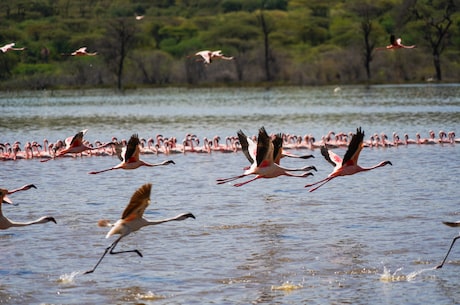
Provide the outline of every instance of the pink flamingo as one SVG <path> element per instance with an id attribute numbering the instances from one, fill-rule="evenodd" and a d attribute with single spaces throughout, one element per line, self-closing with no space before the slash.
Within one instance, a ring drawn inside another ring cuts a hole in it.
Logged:
<path id="1" fill-rule="evenodd" d="M 384 166 L 388 164 L 392 165 L 391 161 L 384 161 L 374 166 L 368 168 L 364 168 L 358 165 L 358 161 L 359 155 L 363 147 L 364 132 L 359 128 L 352 138 L 348 148 L 344 156 L 343 160 L 336 154 L 334 152 L 330 151 L 324 145 L 321 149 L 321 152 L 325 159 L 335 167 L 332 173 L 330 174 L 324 179 L 314 183 L 306 185 L 305 187 L 310 187 L 318 184 L 320 185 L 309 190 L 309 192 L 312 192 L 328 182 L 333 179 L 340 176 L 352 175 L 360 172 L 367 171 L 380 167 Z"/>
<path id="2" fill-rule="evenodd" d="M 274 178 L 283 175 L 293 177 L 306 177 L 314 174 L 306 171 L 315 170 L 317 169 L 313 166 L 296 169 L 285 168 L 279 165 L 279 159 L 281 158 L 283 141 L 281 135 L 277 136 L 273 142 L 263 127 L 259 129 L 257 144 L 250 138 L 245 135 L 241 130 L 238 133 L 239 140 L 244 154 L 251 164 L 251 166 L 241 175 L 233 177 L 221 179 L 217 179 L 217 184 L 221 184 L 251 175 L 255 175 L 255 177 L 245 182 L 235 184 L 234 186 L 238 187 L 261 178 Z M 289 172 L 292 171 L 305 171 L 305 173 L 298 175 Z"/>
<path id="3" fill-rule="evenodd" d="M 20 48 L 15 48 L 15 43 L 10 43 L 5 45 L 1 47 L 0 46 L 0 50 L 4 53 L 8 52 L 9 51 L 21 51 L 26 49 L 24 47 Z"/>
<path id="4" fill-rule="evenodd" d="M 62 150 L 58 151 L 54 158 L 62 157 L 63 156 L 67 154 L 76 154 L 84 152 L 90 150 L 98 150 L 104 147 L 111 146 L 109 145 L 114 145 L 114 143 L 110 142 L 97 147 L 91 147 L 86 145 L 83 140 L 84 135 L 86 134 L 88 129 L 86 129 L 79 132 L 74 136 L 72 137 L 68 137 L 65 142 L 66 142 L 66 148 Z M 44 159 L 39 162 L 46 162 L 53 159 Z"/>
<path id="5" fill-rule="evenodd" d="M 82 47 L 69 54 L 63 53 L 60 55 L 75 56 L 95 56 L 99 53 L 95 52 L 87 52 L 87 47 Z"/>
<path id="6" fill-rule="evenodd" d="M 104 253 L 94 267 L 90 270 L 85 272 L 84 274 L 93 273 L 104 257 L 108 253 L 112 254 L 127 253 L 131 252 L 136 253 L 141 257 L 144 257 L 138 249 L 114 252 L 114 249 L 120 240 L 131 233 L 136 231 L 145 226 L 152 225 L 156 225 L 167 222 L 174 221 L 181 221 L 190 218 L 196 219 L 192 213 L 186 213 L 180 214 L 174 217 L 160 220 L 152 221 L 147 220 L 143 216 L 145 209 L 149 206 L 150 200 L 151 188 L 152 184 L 145 184 L 135 191 L 123 213 L 121 219 L 113 224 L 106 220 L 99 220 L 98 225 L 102 227 L 112 227 L 105 237 L 108 238 L 116 234 L 122 235 L 114 241 L 110 246 L 106 248 Z"/>
<path id="7" fill-rule="evenodd" d="M 7 192 L 4 196 L 2 200 L 3 203 L 13 204 L 11 200 L 9 199 L 7 195 L 9 195 L 15 193 L 19 191 L 23 191 L 28 190 L 32 188 L 38 188 L 33 184 L 28 184 L 21 187 Z"/>
<path id="8" fill-rule="evenodd" d="M 441 263 L 435 267 L 435 269 L 439 269 L 442 268 L 449 254 L 457 239 L 460 238 L 460 235 L 454 238 L 453 239 L 451 244 L 446 255 Z M 460 225 L 460 221 L 455 221 L 457 222 L 442 222 L 446 225 L 452 227 L 459 227 Z"/>
<path id="9" fill-rule="evenodd" d="M 29 225 L 45 223 L 52 221 L 52 222 L 56 223 L 56 221 L 53 217 L 49 216 L 45 216 L 33 221 L 27 222 L 18 222 L 12 221 L 3 215 L 1 207 L 2 207 L 2 203 L 4 202 L 12 204 L 12 202 L 8 199 L 7 201 L 7 194 L 9 194 L 15 191 L 9 191 L 5 189 L 0 189 L 0 227 L 1 230 L 7 229 L 11 227 L 16 227 L 29 226 Z"/>
<path id="10" fill-rule="evenodd" d="M 412 49 L 417 47 L 414 45 L 406 46 L 408 45 L 404 45 L 400 42 L 402 41 L 401 38 L 396 38 L 394 34 L 393 33 L 390 37 L 390 45 L 388 45 L 384 48 L 377 48 L 376 50 L 384 50 L 401 49 L 401 48 L 408 49 Z"/>
<path id="11" fill-rule="evenodd" d="M 223 52 L 220 50 L 214 51 L 204 50 L 196 53 L 195 52 L 195 56 L 200 56 L 204 62 L 206 64 L 210 64 L 214 58 L 215 59 L 232 60 L 235 58 L 233 57 L 228 57 L 221 53 Z"/>
<path id="12" fill-rule="evenodd" d="M 121 169 L 128 170 L 135 169 L 141 166 L 153 167 L 158 166 L 172 164 L 176 164 L 171 160 L 165 161 L 161 163 L 155 164 L 148 163 L 140 159 L 139 155 L 140 153 L 140 141 L 137 134 L 133 134 L 128 142 L 127 146 L 123 147 L 119 155 L 119 158 L 122 162 L 112 168 L 106 169 L 99 171 L 93 171 L 88 174 L 97 174 L 108 171 L 113 170 Z"/>

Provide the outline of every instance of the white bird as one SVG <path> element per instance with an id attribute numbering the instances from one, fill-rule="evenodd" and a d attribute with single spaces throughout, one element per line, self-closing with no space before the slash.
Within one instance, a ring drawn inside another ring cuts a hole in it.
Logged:
<path id="1" fill-rule="evenodd" d="M 80 56 L 94 56 L 98 54 L 97 52 L 87 52 L 87 47 L 82 47 L 69 54 L 63 53 L 60 55 Z"/>
<path id="2" fill-rule="evenodd" d="M 7 229 L 11 227 L 20 227 L 27 226 L 35 224 L 39 224 L 46 223 L 51 221 L 55 223 L 57 221 L 53 218 L 55 217 L 48 216 L 44 216 L 36 220 L 28 222 L 18 222 L 12 221 L 3 215 L 2 210 L 2 202 L 4 201 L 5 197 L 9 192 L 5 189 L 0 189 L 0 199 L 1 197 L 0 204 L 0 229 L 2 230 Z M 10 201 L 6 203 L 13 203 Z"/>
<path id="3" fill-rule="evenodd" d="M 233 55 L 232 57 L 225 56 L 224 53 L 223 55 L 221 50 L 214 51 L 205 50 L 195 53 L 195 56 L 201 56 L 201 57 L 205 64 L 210 64 L 214 58 L 215 59 L 232 60 L 234 59 Z"/>
<path id="4" fill-rule="evenodd" d="M 97 267 L 107 253 L 114 254 L 133 252 L 138 254 L 141 258 L 143 256 L 140 251 L 136 249 L 132 250 L 120 251 L 117 252 L 113 251 L 115 247 L 121 239 L 129 234 L 138 230 L 145 226 L 152 225 L 156 225 L 167 222 L 174 221 L 181 221 L 190 218 L 196 218 L 192 213 L 183 213 L 171 218 L 153 221 L 146 220 L 143 216 L 144 212 L 150 202 L 150 196 L 152 184 L 145 184 L 134 192 L 129 203 L 125 209 L 120 220 L 113 224 L 106 220 L 99 220 L 98 225 L 102 227 L 108 226 L 112 227 L 105 237 L 108 238 L 115 234 L 120 234 L 121 236 L 114 241 L 110 246 L 105 249 L 105 251 L 93 269 L 85 272 L 85 274 L 94 272 Z"/>
<path id="5" fill-rule="evenodd" d="M 21 51 L 26 49 L 24 47 L 20 48 L 15 48 L 15 43 L 10 43 L 8 44 L 7 44 L 1 47 L 0 50 L 4 53 L 5 53 L 9 51 Z"/>

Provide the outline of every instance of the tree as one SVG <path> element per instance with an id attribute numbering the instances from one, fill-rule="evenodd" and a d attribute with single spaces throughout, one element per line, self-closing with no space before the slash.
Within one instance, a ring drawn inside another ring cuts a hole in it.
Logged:
<path id="1" fill-rule="evenodd" d="M 132 48 L 135 42 L 136 27 L 133 18 L 125 18 L 121 17 L 113 19 L 109 22 L 106 31 L 105 39 L 103 39 L 103 44 L 101 47 L 103 55 L 109 69 L 115 73 L 117 80 L 117 88 L 122 91 L 122 79 L 125 60 L 129 52 Z"/>
<path id="2" fill-rule="evenodd" d="M 442 0 L 438 1 L 426 0 L 421 1 L 413 0 L 412 8 L 412 12 L 416 19 L 417 20 L 422 21 L 420 28 L 421 31 L 425 40 L 431 48 L 436 75 L 436 80 L 442 81 L 441 62 L 440 56 L 448 43 L 447 39 L 450 28 L 453 23 L 453 15 L 457 10 L 457 5 L 453 2 L 456 0 Z"/>

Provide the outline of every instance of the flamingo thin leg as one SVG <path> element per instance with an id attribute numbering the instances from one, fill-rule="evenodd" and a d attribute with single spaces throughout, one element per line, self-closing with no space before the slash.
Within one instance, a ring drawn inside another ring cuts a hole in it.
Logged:
<path id="1" fill-rule="evenodd" d="M 460 238 L 460 236 L 458 236 L 454 238 L 447 253 L 442 262 L 442 263 L 435 267 L 435 269 L 439 269 L 442 268 L 452 248 L 457 239 Z"/>

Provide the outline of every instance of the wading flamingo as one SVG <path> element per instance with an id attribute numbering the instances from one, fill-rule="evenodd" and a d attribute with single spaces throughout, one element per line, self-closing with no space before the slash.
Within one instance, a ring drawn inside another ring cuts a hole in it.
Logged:
<path id="1" fill-rule="evenodd" d="M 10 43 L 5 45 L 1 47 L 0 46 L 0 50 L 4 53 L 8 52 L 9 51 L 21 51 L 26 49 L 24 47 L 20 48 L 15 48 L 15 43 Z"/>
<path id="2" fill-rule="evenodd" d="M 351 141 L 347 150 L 344 156 L 343 161 L 339 156 L 333 152 L 329 150 L 325 146 L 321 147 L 321 152 L 325 159 L 335 167 L 332 173 L 330 174 L 324 179 L 314 183 L 306 185 L 305 187 L 310 187 L 318 184 L 320 185 L 309 190 L 309 192 L 312 192 L 328 182 L 333 179 L 340 176 L 352 175 L 360 172 L 367 171 L 380 167 L 384 166 L 388 164 L 392 165 L 391 161 L 384 161 L 372 167 L 364 168 L 358 165 L 358 161 L 359 155 L 363 147 L 364 132 L 362 132 L 361 127 L 357 129 L 357 133 L 353 135 Z"/>
<path id="3" fill-rule="evenodd" d="M 66 148 L 57 152 L 54 158 L 50 159 L 39 160 L 41 161 L 39 162 L 46 162 L 55 158 L 61 157 L 67 154 L 73 153 L 75 154 L 84 152 L 90 150 L 98 150 L 104 147 L 106 147 L 115 144 L 111 142 L 110 142 L 97 147 L 91 147 L 86 145 L 83 140 L 84 135 L 87 133 L 88 129 L 84 129 L 76 134 L 72 137 L 69 137 L 65 140 Z"/>
<path id="4" fill-rule="evenodd" d="M 273 178 L 284 175 L 284 176 L 297 177 L 306 177 L 314 174 L 307 171 L 316 170 L 315 166 L 311 166 L 295 169 L 282 167 L 277 163 L 281 157 L 282 143 L 282 138 L 280 134 L 275 138 L 275 142 L 271 140 L 264 127 L 259 129 L 257 144 L 250 138 L 245 136 L 245 135 L 241 130 L 237 133 L 244 154 L 251 164 L 249 168 L 245 170 L 243 174 L 238 176 L 221 179 L 217 179 L 217 184 L 221 184 L 235 180 L 250 175 L 256 175 L 254 178 L 244 182 L 235 184 L 234 186 L 239 187 L 260 178 Z M 298 175 L 290 173 L 292 171 L 305 171 L 305 173 Z"/>
<path id="5" fill-rule="evenodd" d="M 15 193 L 19 191 L 29 190 L 31 188 L 38 188 L 33 184 L 28 184 L 16 189 L 7 192 L 9 193 L 5 194 L 2 200 L 2 203 L 6 203 L 13 204 L 11 200 L 9 199 L 7 195 L 9 195 Z"/>
<path id="6" fill-rule="evenodd" d="M 133 134 L 128 142 L 127 146 L 123 147 L 120 154 L 119 153 L 119 158 L 122 162 L 115 166 L 111 168 L 106 169 L 99 171 L 93 171 L 88 174 L 97 174 L 108 171 L 112 170 L 123 169 L 128 170 L 135 169 L 141 166 L 153 167 L 158 166 L 173 164 L 175 164 L 175 162 L 171 160 L 168 160 L 161 163 L 152 164 L 144 161 L 139 158 L 140 150 L 140 142 L 139 138 L 137 134 Z"/>
<path id="7" fill-rule="evenodd" d="M 115 247 L 121 239 L 129 234 L 138 230 L 145 226 L 152 225 L 156 225 L 171 221 L 180 221 L 189 218 L 196 218 L 192 213 L 183 213 L 171 218 L 153 221 L 146 220 L 143 216 L 144 212 L 150 202 L 150 196 L 152 184 L 145 184 L 135 191 L 131 198 L 129 203 L 125 209 L 120 220 L 113 224 L 106 220 L 99 220 L 98 225 L 102 227 L 112 227 L 105 237 L 108 238 L 115 234 L 120 234 L 121 236 L 114 241 L 110 246 L 106 248 L 103 254 L 94 267 L 90 270 L 85 272 L 84 274 L 93 273 L 107 253 L 114 254 L 133 252 L 138 254 L 140 257 L 144 257 L 138 249 L 114 252 Z"/>
<path id="8" fill-rule="evenodd" d="M 402 41 L 401 38 L 396 38 L 394 34 L 393 33 L 390 37 L 390 45 L 388 45 L 384 48 L 376 48 L 376 50 L 383 50 L 402 49 L 400 48 L 409 49 L 416 48 L 416 46 L 414 45 L 406 46 L 408 45 L 404 45 L 400 42 Z"/>
<path id="9" fill-rule="evenodd" d="M 453 239 L 451 244 L 446 255 L 441 263 L 435 267 L 435 269 L 439 269 L 442 268 L 453 246 L 458 238 L 460 238 L 460 235 L 454 238 Z M 442 222 L 446 225 L 452 227 L 459 227 L 460 225 L 460 221 L 456 221 L 458 222 Z"/>
<path id="10" fill-rule="evenodd" d="M 0 202 L 0 229 L 2 230 L 7 229 L 11 227 L 18 227 L 27 226 L 35 224 L 39 224 L 46 223 L 51 221 L 55 223 L 56 223 L 55 219 L 53 217 L 49 216 L 44 216 L 34 221 L 26 222 L 15 222 L 10 220 L 2 214 L 2 205 Z M 4 202 L 6 195 L 10 193 L 8 190 L 4 189 L 0 189 L 0 192 L 1 202 Z M 12 203 L 11 201 L 9 202 L 7 200 L 7 203 Z"/>
<path id="11" fill-rule="evenodd" d="M 205 64 L 210 64 L 214 58 L 215 59 L 232 60 L 235 58 L 233 57 L 228 57 L 221 53 L 223 52 L 220 50 L 214 51 L 204 50 L 196 53 L 195 52 L 195 56 L 201 56 L 201 57 Z"/>

